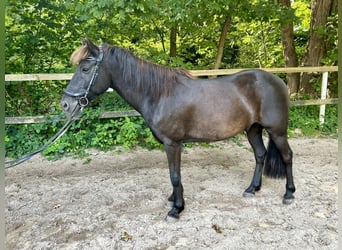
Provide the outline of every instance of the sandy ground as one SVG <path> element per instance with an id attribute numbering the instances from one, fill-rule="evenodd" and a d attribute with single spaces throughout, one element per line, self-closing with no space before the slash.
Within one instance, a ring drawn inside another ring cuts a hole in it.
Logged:
<path id="1" fill-rule="evenodd" d="M 240 145 L 231 141 L 217 143 L 212 147 L 196 147 L 184 149 L 182 156 L 182 173 L 186 206 L 178 221 L 166 221 L 165 216 L 168 210 L 166 201 L 171 192 L 171 184 L 169 178 L 165 152 L 157 150 L 149 151 L 140 148 L 119 154 L 115 152 L 91 152 L 90 162 L 78 159 L 66 158 L 56 161 L 49 161 L 38 155 L 28 162 L 6 171 L 5 188 L 7 203 L 5 212 L 6 220 L 6 245 L 8 249 L 259 249 L 337 249 L 337 224 L 338 218 L 337 209 L 338 175 L 337 152 L 337 139 L 290 139 L 290 144 L 294 152 L 294 178 L 297 189 L 295 202 L 290 205 L 282 205 L 282 196 L 285 191 L 285 180 L 274 180 L 264 178 L 262 190 L 253 198 L 245 198 L 241 195 L 251 180 L 254 167 L 254 159 L 247 142 L 243 139 Z"/>

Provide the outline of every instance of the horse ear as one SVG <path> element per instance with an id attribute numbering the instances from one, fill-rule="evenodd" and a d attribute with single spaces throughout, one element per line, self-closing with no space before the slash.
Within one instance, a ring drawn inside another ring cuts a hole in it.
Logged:
<path id="1" fill-rule="evenodd" d="M 89 50 L 92 56 L 97 57 L 99 55 L 99 51 L 100 51 L 98 46 L 97 46 L 93 43 L 90 41 L 88 37 L 85 37 L 85 38 L 82 44 L 88 47 Z"/>

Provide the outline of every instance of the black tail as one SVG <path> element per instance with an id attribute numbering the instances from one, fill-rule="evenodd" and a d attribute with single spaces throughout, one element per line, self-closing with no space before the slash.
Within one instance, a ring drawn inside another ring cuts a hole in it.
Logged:
<path id="1" fill-rule="evenodd" d="M 277 179 L 286 177 L 286 166 L 280 153 L 272 139 L 269 140 L 269 141 L 266 158 L 265 163 L 264 174 L 269 177 L 272 178 L 277 178 Z"/>

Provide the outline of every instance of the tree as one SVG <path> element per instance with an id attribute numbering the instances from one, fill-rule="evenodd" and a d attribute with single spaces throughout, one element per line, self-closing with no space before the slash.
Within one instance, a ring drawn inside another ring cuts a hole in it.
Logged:
<path id="1" fill-rule="evenodd" d="M 173 24 L 175 25 L 171 27 L 170 32 L 170 49 L 169 56 L 171 57 L 175 57 L 177 54 L 177 36 L 178 28 L 177 24 Z"/>
<path id="2" fill-rule="evenodd" d="M 219 69 L 221 63 L 224 50 L 225 41 L 226 39 L 227 33 L 231 24 L 232 16 L 229 14 L 228 13 L 223 24 L 218 45 L 217 53 L 216 57 L 216 61 L 214 67 L 214 69 Z"/>
<path id="3" fill-rule="evenodd" d="M 292 18 L 287 18 L 282 21 L 281 27 L 281 36 L 283 52 L 285 65 L 287 67 L 298 67 L 298 60 L 294 40 L 294 36 L 293 23 Z M 300 77 L 299 73 L 290 73 L 286 75 L 288 90 L 289 88 L 289 93 L 296 93 L 299 91 Z M 284 7 L 285 10 L 291 10 L 291 0 L 279 0 L 279 4 Z"/>
<path id="4" fill-rule="evenodd" d="M 327 54 L 327 46 L 326 39 L 327 37 L 326 26 L 328 18 L 334 10 L 335 2 L 334 0 L 312 0 L 311 5 L 311 12 L 310 25 L 309 38 L 306 50 L 303 56 L 301 64 L 303 66 L 318 66 L 322 65 L 322 60 Z M 310 80 L 312 75 L 307 73 L 303 73 L 301 79 L 301 87 L 304 93 L 313 93 L 313 86 Z"/>

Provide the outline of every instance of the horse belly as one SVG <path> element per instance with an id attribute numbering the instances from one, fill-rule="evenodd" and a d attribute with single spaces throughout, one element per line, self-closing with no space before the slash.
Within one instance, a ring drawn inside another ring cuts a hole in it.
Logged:
<path id="1" fill-rule="evenodd" d="M 242 115 L 238 117 L 230 115 L 226 115 L 218 113 L 211 113 L 210 115 L 201 118 L 191 122 L 190 124 L 186 125 L 185 136 L 186 140 L 201 141 L 213 141 L 222 140 L 233 136 L 239 133 L 244 130 L 248 127 L 247 122 L 248 119 Z"/>

